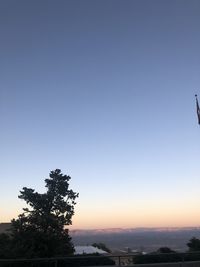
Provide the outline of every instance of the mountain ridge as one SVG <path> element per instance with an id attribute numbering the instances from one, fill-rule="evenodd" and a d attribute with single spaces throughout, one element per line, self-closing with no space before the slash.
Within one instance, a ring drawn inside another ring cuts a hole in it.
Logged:
<path id="1" fill-rule="evenodd" d="M 170 232 L 183 231 L 187 231 L 200 230 L 200 226 L 195 226 L 197 227 L 144 227 L 126 228 L 105 228 L 87 229 L 72 229 L 71 228 L 70 233 L 74 235 L 79 234 L 77 235 L 84 234 L 89 234 L 87 233 L 94 234 L 104 234 L 109 233 L 107 234 L 116 233 L 135 233 L 142 232 L 140 233 L 149 232 Z"/>

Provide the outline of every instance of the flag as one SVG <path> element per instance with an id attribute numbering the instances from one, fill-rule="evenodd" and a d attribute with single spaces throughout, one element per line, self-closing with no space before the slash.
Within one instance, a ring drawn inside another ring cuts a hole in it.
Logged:
<path id="1" fill-rule="evenodd" d="M 195 95 L 196 99 L 196 106 L 198 121 L 199 126 L 200 124 L 200 109 L 198 101 L 197 95 Z"/>

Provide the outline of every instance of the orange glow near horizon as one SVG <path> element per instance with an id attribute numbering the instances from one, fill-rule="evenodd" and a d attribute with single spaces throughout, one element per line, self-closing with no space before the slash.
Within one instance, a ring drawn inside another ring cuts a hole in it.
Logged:
<path id="1" fill-rule="evenodd" d="M 200 215 L 197 215 L 193 212 L 185 214 L 177 213 L 175 212 L 163 214 L 157 214 L 152 212 L 152 214 L 146 213 L 142 215 L 133 216 L 135 215 L 130 216 L 123 214 L 123 218 L 121 218 L 115 214 L 105 215 L 107 214 L 96 214 L 90 217 L 86 215 L 83 217 L 80 215 L 75 215 L 72 221 L 73 222 L 71 226 L 68 227 L 71 229 L 93 229 L 116 228 L 125 228 L 150 227 L 195 227 L 199 226 L 200 219 Z M 16 216 L 11 216 L 11 214 L 5 214 L 5 216 L 2 216 L 0 223 L 9 222 L 14 218 L 17 218 L 17 213 Z"/>
<path id="2" fill-rule="evenodd" d="M 146 215 L 141 216 L 136 218 L 126 217 L 120 220 L 121 219 L 110 214 L 110 217 L 96 216 L 94 217 L 96 218 L 82 218 L 77 216 L 74 217 L 73 224 L 70 228 L 71 229 L 93 229 L 114 228 L 126 228 L 149 227 L 194 227 L 199 226 L 200 216 L 196 217 L 198 216 L 191 214 L 191 217 L 188 219 L 187 215 L 183 216 L 179 216 L 178 214 L 171 215 L 169 218 L 167 214 L 164 216 L 160 216 L 155 214 L 150 216 Z"/>
<path id="3" fill-rule="evenodd" d="M 199 226 L 200 216 L 197 212 L 199 205 L 198 201 L 193 200 L 187 201 L 181 201 L 174 203 L 168 200 L 163 200 L 158 203 L 149 199 L 148 206 L 144 203 L 137 203 L 128 205 L 124 208 L 122 203 L 117 205 L 107 206 L 94 203 L 90 205 L 85 205 L 77 204 L 75 210 L 75 214 L 72 220 L 73 224 L 68 228 L 73 229 L 84 229 L 117 228 L 124 228 L 147 227 L 192 227 Z M 17 218 L 17 215 L 23 211 L 17 206 L 15 212 L 10 208 L 5 209 L 1 215 L 1 222 L 9 222 L 13 218 Z"/>
<path id="4" fill-rule="evenodd" d="M 118 210 L 113 208 L 112 210 L 107 209 L 103 210 L 102 208 L 97 210 L 93 209 L 83 211 L 79 209 L 73 219 L 73 224 L 70 228 L 74 229 L 81 228 L 89 229 L 92 228 L 117 228 L 152 227 L 194 227 L 199 225 L 200 219 L 200 214 L 197 214 L 198 207 L 198 203 L 194 204 L 195 203 L 185 203 L 181 206 L 171 205 L 167 206 L 167 205 L 162 206 L 163 202 L 161 205 L 151 205 L 149 202 L 149 207 L 140 206 L 136 207 L 136 205 L 133 210 L 127 208 L 123 210 L 121 209 Z"/>

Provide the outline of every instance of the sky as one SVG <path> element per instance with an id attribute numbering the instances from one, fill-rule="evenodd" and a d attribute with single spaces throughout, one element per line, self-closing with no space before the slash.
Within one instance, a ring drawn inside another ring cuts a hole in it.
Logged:
<path id="1" fill-rule="evenodd" d="M 6 222 L 16 217 L 27 204 L 18 198 L 19 192 L 24 186 L 32 188 L 41 193 L 45 191 L 44 179 L 48 177 L 49 171 L 59 168 L 62 172 L 71 176 L 70 188 L 79 193 L 71 229 L 148 227 L 167 227 L 200 226 L 200 128 L 197 122 L 194 95 L 200 93 L 200 1 L 195 0 L 44 0 L 1 0 L 0 5 L 0 121 L 1 125 L 0 138 L 0 180 L 1 184 L 0 201 L 0 222 Z"/>

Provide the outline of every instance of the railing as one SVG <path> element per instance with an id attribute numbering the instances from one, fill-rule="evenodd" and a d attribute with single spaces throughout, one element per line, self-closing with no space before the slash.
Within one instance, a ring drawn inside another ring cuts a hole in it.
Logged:
<path id="1" fill-rule="evenodd" d="M 200 252 L 191 252 L 177 253 L 173 252 L 175 253 L 159 253 L 139 254 L 132 254 L 130 253 L 118 255 L 109 255 L 110 258 L 115 261 L 115 265 L 122 266 L 133 265 L 134 263 L 134 266 L 143 264 L 170 263 L 174 263 L 181 262 L 179 263 L 188 262 L 200 262 Z M 200 263 L 199 266 L 200 267 Z"/>
<path id="2" fill-rule="evenodd" d="M 111 265 L 115 265 L 115 262 L 111 260 L 112 259 L 108 256 L 100 256 L 102 255 L 96 256 L 87 256 L 83 255 L 85 256 L 74 256 L 66 257 L 46 258 L 42 258 L 22 259 L 0 259 L 0 267 L 63 267 L 90 266 L 96 266 Z"/>
<path id="3" fill-rule="evenodd" d="M 156 253 L 152 253 L 144 255 L 139 255 L 134 258 L 134 262 L 135 264 L 139 264 L 162 263 L 167 263 L 180 262 L 199 261 L 200 261 L 200 253 L 199 251 L 197 252 L 178 253 L 159 253 L 161 254 Z"/>
<path id="4" fill-rule="evenodd" d="M 134 264 L 134 266 L 145 266 L 149 264 L 157 266 L 167 264 L 173 265 L 175 267 L 180 266 L 178 267 L 191 266 L 200 266 L 200 252 L 192 252 L 190 253 L 169 253 L 155 254 L 139 255 L 139 257 L 144 257 L 142 258 L 149 262 L 141 262 L 141 264 L 134 263 L 138 256 L 134 254 L 128 254 L 115 255 L 109 254 L 105 256 L 85 256 L 87 255 L 81 256 L 60 257 L 52 258 L 43 258 L 21 259 L 0 259 L 0 267 L 64 267 L 97 266 L 111 265 L 120 266 L 130 266 Z M 110 259 L 110 264 L 106 264 L 106 260 Z"/>

